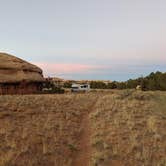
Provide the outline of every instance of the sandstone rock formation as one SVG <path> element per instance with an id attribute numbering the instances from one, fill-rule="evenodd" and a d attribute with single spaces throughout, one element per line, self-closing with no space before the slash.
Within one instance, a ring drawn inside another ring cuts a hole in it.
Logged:
<path id="1" fill-rule="evenodd" d="M 0 53 L 0 94 L 16 94 L 33 93 L 40 90 L 41 88 L 41 84 L 44 80 L 42 73 L 42 70 L 36 66 L 25 61 L 21 59 L 11 55 L 4 53 Z"/>

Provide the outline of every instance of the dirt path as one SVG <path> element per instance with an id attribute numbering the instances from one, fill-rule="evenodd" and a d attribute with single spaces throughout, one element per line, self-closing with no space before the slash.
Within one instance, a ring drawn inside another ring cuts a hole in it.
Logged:
<path id="1" fill-rule="evenodd" d="M 90 129 L 89 118 L 87 114 L 82 121 L 81 128 L 82 128 L 82 132 L 80 136 L 80 138 L 79 145 L 80 143 L 79 151 L 77 153 L 75 160 L 72 165 L 75 166 L 89 166 L 90 162 L 91 154 L 90 137 L 91 132 Z"/>
<path id="2" fill-rule="evenodd" d="M 79 151 L 76 153 L 74 161 L 73 160 L 72 166 L 90 166 L 90 162 L 92 151 L 92 149 L 90 141 L 91 133 L 92 133 L 91 130 L 91 125 L 89 115 L 94 110 L 93 108 L 97 101 L 96 101 L 90 109 L 83 117 L 81 124 L 81 131 L 82 131 L 80 136 L 79 139 Z"/>

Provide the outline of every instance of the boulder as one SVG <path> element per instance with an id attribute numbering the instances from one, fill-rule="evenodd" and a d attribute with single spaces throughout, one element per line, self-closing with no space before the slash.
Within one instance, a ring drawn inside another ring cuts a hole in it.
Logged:
<path id="1" fill-rule="evenodd" d="M 0 53 L 0 83 L 14 83 L 23 81 L 30 82 L 40 82 L 44 81 L 44 79 L 42 74 L 42 70 L 38 67 L 32 64 L 14 56 L 4 53 Z"/>

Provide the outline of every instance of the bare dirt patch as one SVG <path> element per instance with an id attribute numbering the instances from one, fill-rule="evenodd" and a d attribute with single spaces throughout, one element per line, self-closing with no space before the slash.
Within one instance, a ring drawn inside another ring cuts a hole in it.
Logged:
<path id="1" fill-rule="evenodd" d="M 91 154 L 90 136 L 91 135 L 90 126 L 90 125 L 88 116 L 87 114 L 84 118 L 83 116 L 82 124 L 81 126 L 82 132 L 79 139 L 79 148 L 77 154 L 76 153 L 74 161 L 72 165 L 75 166 L 87 166 L 90 164 Z"/>

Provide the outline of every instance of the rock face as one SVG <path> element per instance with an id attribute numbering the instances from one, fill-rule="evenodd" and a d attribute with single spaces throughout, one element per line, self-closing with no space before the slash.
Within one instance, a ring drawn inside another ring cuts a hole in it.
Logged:
<path id="1" fill-rule="evenodd" d="M 14 56 L 4 53 L 0 53 L 0 94 L 24 94 L 35 93 L 41 90 L 41 86 L 44 79 L 42 74 L 42 70 L 36 66 L 25 61 Z"/>

